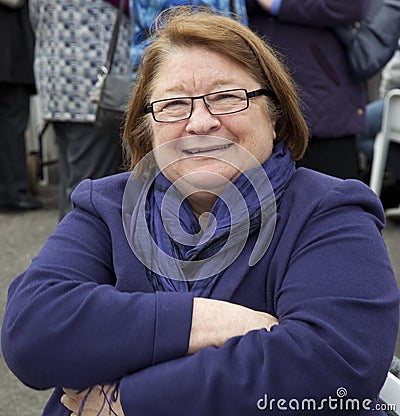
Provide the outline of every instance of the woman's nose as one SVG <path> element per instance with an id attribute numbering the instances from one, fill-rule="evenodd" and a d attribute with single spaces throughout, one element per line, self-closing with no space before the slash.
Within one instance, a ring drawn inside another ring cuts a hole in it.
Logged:
<path id="1" fill-rule="evenodd" d="M 190 134 L 206 134 L 219 128 L 221 124 L 218 116 L 212 115 L 208 110 L 204 101 L 202 100 L 194 100 L 192 114 L 187 123 L 186 127 L 186 131 Z"/>

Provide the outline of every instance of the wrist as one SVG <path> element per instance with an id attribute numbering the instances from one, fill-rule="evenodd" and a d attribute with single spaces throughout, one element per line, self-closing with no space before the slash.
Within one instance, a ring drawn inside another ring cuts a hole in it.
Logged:
<path id="1" fill-rule="evenodd" d="M 257 0 L 257 1 L 261 8 L 262 8 L 267 12 L 274 16 L 278 16 L 280 9 L 282 0 Z"/>

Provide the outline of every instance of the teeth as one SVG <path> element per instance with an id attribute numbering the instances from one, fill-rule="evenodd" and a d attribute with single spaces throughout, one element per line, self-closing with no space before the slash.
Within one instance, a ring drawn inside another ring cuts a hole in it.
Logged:
<path id="1" fill-rule="evenodd" d="M 226 144 L 226 145 L 214 147 L 215 148 L 198 149 L 188 150 L 190 149 L 185 150 L 185 152 L 191 154 L 195 154 L 200 153 L 207 152 L 224 149 L 230 146 L 230 144 Z"/>

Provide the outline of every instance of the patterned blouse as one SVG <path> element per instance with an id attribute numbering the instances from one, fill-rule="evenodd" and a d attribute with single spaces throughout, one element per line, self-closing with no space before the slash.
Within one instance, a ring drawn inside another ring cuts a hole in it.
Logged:
<path id="1" fill-rule="evenodd" d="M 225 12 L 231 12 L 240 17 L 242 23 L 247 24 L 247 18 L 245 0 L 194 0 L 190 1 L 180 0 L 130 0 L 130 5 L 133 28 L 133 36 L 131 44 L 131 50 L 130 54 L 133 67 L 138 67 L 141 55 L 148 44 L 147 34 L 156 16 L 163 10 L 174 6 L 187 4 L 207 6 Z"/>
<path id="2" fill-rule="evenodd" d="M 36 35 L 36 41 L 34 67 L 37 87 L 40 99 L 40 110 L 45 121 L 65 121 L 88 122 L 94 121 L 95 117 L 96 105 L 90 101 L 89 96 L 96 82 L 101 67 L 105 62 L 108 45 L 115 22 L 117 8 L 103 0 L 30 0 L 30 12 L 32 24 Z M 112 71 L 117 74 L 131 74 L 132 70 L 129 55 L 132 27 L 130 20 L 125 15 L 119 33 L 119 39 Z"/>

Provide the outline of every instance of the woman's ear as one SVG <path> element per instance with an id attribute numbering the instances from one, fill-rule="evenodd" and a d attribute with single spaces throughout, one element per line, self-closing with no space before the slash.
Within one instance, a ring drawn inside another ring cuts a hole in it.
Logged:
<path id="1" fill-rule="evenodd" d="M 271 123 L 273 132 L 273 140 L 275 141 L 277 137 L 276 130 L 275 131 L 276 125 L 276 119 L 271 119 Z"/>

